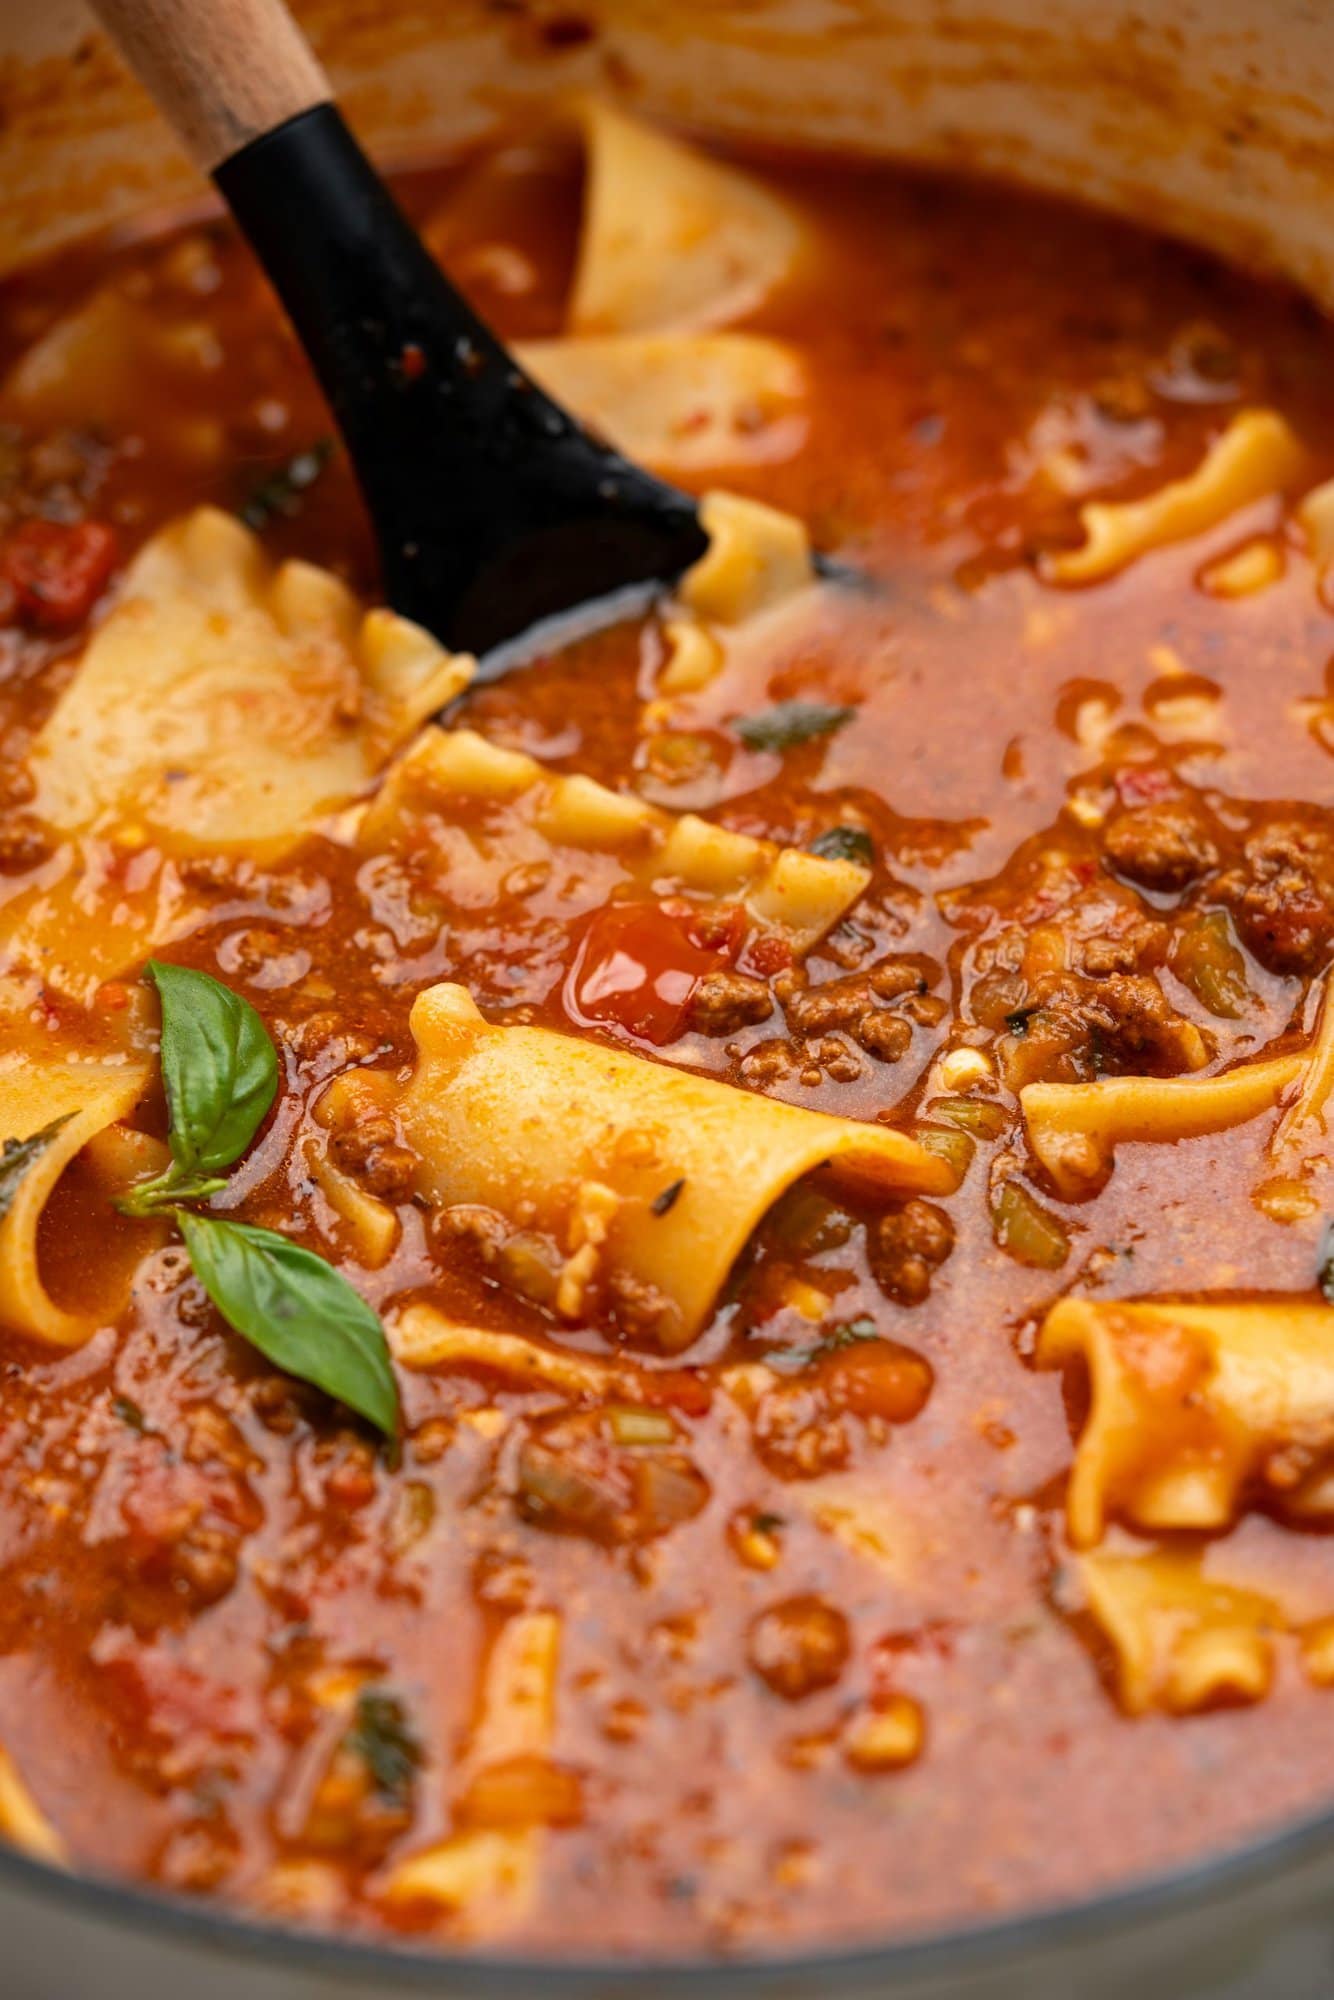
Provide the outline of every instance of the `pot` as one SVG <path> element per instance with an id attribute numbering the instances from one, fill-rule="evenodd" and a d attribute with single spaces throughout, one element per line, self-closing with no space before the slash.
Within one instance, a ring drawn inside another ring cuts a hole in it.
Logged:
<path id="1" fill-rule="evenodd" d="M 1007 178 L 1098 204 L 1303 286 L 1320 305 L 1334 309 L 1334 157 L 1326 117 L 1334 98 L 1334 15 L 1318 0 L 1111 0 L 993 0 L 984 12 L 957 0 L 607 0 L 491 6 L 484 0 L 309 0 L 297 9 L 330 69 L 353 123 L 384 162 L 465 144 L 577 87 L 620 96 L 645 113 L 727 138 L 905 158 Z M 578 1963 L 375 1948 L 261 1926 L 209 1906 L 68 1875 L 18 1854 L 0 1851 L 0 1991 L 7 2000 L 139 2000 L 147 1992 L 205 2000 L 384 2000 L 419 1993 L 478 2000 L 660 2000 L 679 1995 L 762 2000 L 1035 2000 L 1077 1992 L 1082 1999 L 1309 2000 L 1334 1986 L 1334 1810 L 1252 1845 L 1087 1904 L 870 1950 L 748 1963 Z M 0 271 L 85 230 L 203 190 L 76 0 L 8 0 L 0 22 Z"/>

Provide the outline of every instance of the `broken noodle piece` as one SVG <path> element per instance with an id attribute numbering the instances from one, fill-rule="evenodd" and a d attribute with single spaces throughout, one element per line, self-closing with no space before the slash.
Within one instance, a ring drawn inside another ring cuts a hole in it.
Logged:
<path id="1" fill-rule="evenodd" d="M 1284 419 L 1272 410 L 1247 410 L 1235 416 L 1192 475 L 1168 484 L 1141 499 L 1123 502 L 1087 502 L 1079 511 L 1086 538 L 1081 548 L 1049 555 L 1044 559 L 1043 574 L 1058 584 L 1080 584 L 1100 581 L 1146 553 L 1206 532 L 1252 502 L 1282 491 L 1298 477 L 1304 461 L 1304 449 Z"/>

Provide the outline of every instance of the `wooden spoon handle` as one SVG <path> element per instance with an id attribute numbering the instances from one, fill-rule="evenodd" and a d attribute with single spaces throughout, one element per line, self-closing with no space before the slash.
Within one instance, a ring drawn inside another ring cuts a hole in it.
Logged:
<path id="1" fill-rule="evenodd" d="M 244 146 L 300 113 L 332 98 L 331 85 L 283 0 L 91 0 L 94 11 L 199 166 L 209 174 Z"/>

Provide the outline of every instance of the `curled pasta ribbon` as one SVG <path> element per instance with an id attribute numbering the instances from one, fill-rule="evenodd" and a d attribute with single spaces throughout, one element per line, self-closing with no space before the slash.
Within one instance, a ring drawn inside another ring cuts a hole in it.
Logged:
<path id="1" fill-rule="evenodd" d="M 639 1393 L 641 1386 L 638 1371 L 569 1350 L 553 1347 L 511 1332 L 490 1329 L 456 1319 L 426 1304 L 413 1304 L 393 1316 L 389 1323 L 389 1339 L 396 1362 L 411 1369 L 476 1368 L 498 1376 L 514 1389 L 548 1388 L 572 1399 L 604 1400 L 616 1394 Z"/>
<path id="2" fill-rule="evenodd" d="M 1134 502 L 1088 502 L 1079 510 L 1086 541 L 1080 548 L 1046 556 L 1042 574 L 1060 584 L 1080 584 L 1102 580 L 1148 552 L 1203 534 L 1243 508 L 1290 485 L 1299 476 L 1305 457 L 1301 444 L 1282 417 L 1272 410 L 1259 409 L 1240 412 L 1211 446 L 1197 471 Z"/>
<path id="3" fill-rule="evenodd" d="M 710 538 L 709 550 L 685 573 L 678 590 L 682 603 L 697 616 L 723 625 L 735 624 L 777 606 L 811 586 L 815 580 L 809 538 L 803 522 L 781 511 L 727 492 L 709 492 L 700 503 L 700 519 Z"/>
<path id="4" fill-rule="evenodd" d="M 0 1133 L 9 1162 L 24 1163 L 16 1181 L 7 1185 L 8 1204 L 0 1212 L 0 1324 L 57 1348 L 78 1347 L 122 1309 L 133 1269 L 143 1251 L 165 1231 L 166 1224 L 125 1224 L 126 1242 L 109 1242 L 99 1275 L 106 1280 L 97 1303 L 71 1310 L 52 1297 L 44 1281 L 38 1258 L 38 1231 L 43 1211 L 65 1169 L 86 1149 L 95 1162 L 98 1146 L 114 1146 L 119 1137 L 133 1150 L 138 1172 L 165 1164 L 165 1148 L 137 1133 L 124 1133 L 118 1122 L 128 1117 L 143 1096 L 152 1072 L 147 1059 L 53 1061 L 14 1053 L 0 1067 Z"/>
<path id="5" fill-rule="evenodd" d="M 1274 1672 L 1273 1638 L 1286 1624 L 1278 1604 L 1265 1593 L 1208 1579 L 1197 1555 L 1158 1551 L 1142 1556 L 1100 1554 L 1083 1558 L 1077 1567 L 1089 1611 L 1114 1650 L 1118 1699 L 1128 1714 L 1137 1715 L 1157 1707 L 1175 1713 L 1193 1712 L 1221 1701 L 1253 1703 L 1268 1693 Z"/>
<path id="6" fill-rule="evenodd" d="M 715 678 L 726 662 L 721 633 L 789 605 L 815 601 L 817 579 L 805 524 L 792 515 L 725 491 L 710 491 L 700 500 L 700 519 L 709 536 L 709 548 L 683 576 L 677 589 L 682 614 L 665 622 L 664 631 L 670 655 L 658 678 L 659 693 L 666 698 L 696 692 Z"/>
<path id="7" fill-rule="evenodd" d="M 1090 1381 L 1090 1407 L 1078 1444 L 1067 1497 L 1067 1524 L 1071 1542 L 1083 1549 L 1098 1543 L 1111 1516 L 1145 1530 L 1213 1530 L 1230 1524 L 1253 1490 L 1284 1515 L 1299 1520 L 1329 1519 L 1334 1507 L 1334 1308 L 1295 1299 L 1249 1303 L 1100 1302 L 1066 1299 L 1050 1310 L 1038 1334 L 1037 1360 L 1045 1368 L 1081 1361 Z"/>
<path id="8" fill-rule="evenodd" d="M 530 1904 L 536 1888 L 545 1822 L 544 1803 L 551 1791 L 542 1782 L 555 1730 L 562 1621 L 550 1611 L 511 1616 L 498 1632 L 484 1670 L 463 1793 L 454 1816 L 463 1823 L 449 1837 L 394 1864 L 380 1888 L 385 1901 L 402 1906 L 432 1906 L 461 1916 L 471 1932 L 493 1932 L 515 1922 Z M 504 1824 L 488 1824 L 484 1805 L 486 1777 L 509 1770 L 515 1781 L 506 1788 Z"/>
<path id="9" fill-rule="evenodd" d="M 655 1339 L 669 1351 L 685 1348 L 702 1330 L 729 1271 L 756 1225 L 781 1194 L 804 1174 L 823 1166 L 843 1185 L 873 1199 L 899 1192 L 948 1192 L 949 1167 L 902 1133 L 771 1101 L 708 1078 L 539 1028 L 488 1024 L 462 986 L 442 983 L 418 997 L 410 1018 L 418 1053 L 413 1078 L 401 1089 L 388 1077 L 359 1076 L 354 1090 L 385 1089 L 407 1143 L 419 1157 L 416 1193 L 435 1205 L 478 1204 L 546 1235 L 563 1248 L 580 1281 L 557 1301 L 572 1319 L 581 1316 L 590 1284 L 613 1276 L 647 1291 L 656 1302 Z M 326 1100 L 333 1120 L 353 1088 L 334 1082 Z M 589 1188 L 598 1189 L 598 1229 L 592 1239 L 586 1227 Z"/>
<path id="10" fill-rule="evenodd" d="M 469 804 L 510 809 L 517 824 L 534 828 L 546 848 L 566 847 L 616 856 L 629 878 L 645 884 L 668 883 L 703 896 L 742 900 L 755 922 L 784 932 L 795 950 L 806 951 L 845 914 L 870 881 L 870 871 L 855 863 L 816 856 L 720 828 L 694 815 L 673 816 L 636 796 L 616 792 L 583 775 L 555 775 L 530 756 L 494 745 L 473 731 L 429 729 L 395 765 L 362 821 L 361 842 L 372 849 L 390 847 L 434 814 L 457 817 Z M 487 838 L 498 856 L 497 869 L 506 874 L 516 861 L 489 818 Z"/>
<path id="11" fill-rule="evenodd" d="M 1119 1142 L 1169 1142 L 1229 1129 L 1276 1107 L 1287 1089 L 1305 1073 L 1308 1056 L 1299 1053 L 1241 1065 L 1220 1075 L 1159 1078 L 1121 1076 L 1074 1084 L 1032 1083 L 1019 1093 L 1030 1145 L 1062 1197 L 1071 1200 L 1090 1190 L 1110 1166 Z"/>

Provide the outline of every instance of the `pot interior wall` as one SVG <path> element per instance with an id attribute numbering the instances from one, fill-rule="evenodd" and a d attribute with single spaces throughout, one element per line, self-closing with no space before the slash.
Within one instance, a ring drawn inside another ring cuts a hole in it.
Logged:
<path id="1" fill-rule="evenodd" d="M 1178 232 L 1253 267 L 1284 272 L 1334 306 L 1334 149 L 1327 144 L 1325 108 L 1334 96 L 1334 43 L 1325 9 L 1303 0 L 1170 0 L 1089 8 L 1084 0 L 995 0 L 985 11 L 959 0 L 649 0 L 510 0 L 450 0 L 305 0 L 297 6 L 357 127 L 382 157 L 411 156 L 433 146 L 466 147 L 500 125 L 531 121 L 569 90 L 596 88 L 682 124 L 754 143 L 898 155 L 995 174 L 1096 202 Z M 199 184 L 76 0 L 3 0 L 0 28 L 0 268 L 87 227 L 199 191 Z"/>

